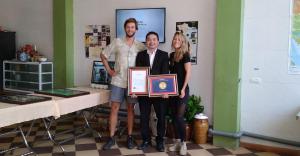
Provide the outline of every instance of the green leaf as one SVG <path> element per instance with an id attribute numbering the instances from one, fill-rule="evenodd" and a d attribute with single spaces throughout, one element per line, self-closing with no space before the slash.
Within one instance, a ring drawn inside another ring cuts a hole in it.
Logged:
<path id="1" fill-rule="evenodd" d="M 201 97 L 199 96 L 191 95 L 189 99 L 188 98 L 187 108 L 185 114 L 185 118 L 186 122 L 191 123 L 193 122 L 194 118 L 195 115 L 199 113 L 202 113 L 204 111 L 204 107 L 205 106 L 201 105 Z"/>

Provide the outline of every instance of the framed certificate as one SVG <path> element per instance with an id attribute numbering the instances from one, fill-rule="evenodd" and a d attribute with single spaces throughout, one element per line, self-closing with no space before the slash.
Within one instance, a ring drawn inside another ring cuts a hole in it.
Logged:
<path id="1" fill-rule="evenodd" d="M 133 95 L 133 94 L 141 96 L 148 96 L 148 83 L 147 78 L 149 74 L 150 68 L 148 67 L 132 67 L 128 69 L 128 95 Z"/>
<path id="2" fill-rule="evenodd" d="M 161 96 L 163 94 L 167 94 L 170 96 L 174 96 L 178 95 L 178 91 L 177 76 L 176 74 L 166 74 L 162 75 L 149 75 L 148 77 L 149 89 L 149 97 Z"/>

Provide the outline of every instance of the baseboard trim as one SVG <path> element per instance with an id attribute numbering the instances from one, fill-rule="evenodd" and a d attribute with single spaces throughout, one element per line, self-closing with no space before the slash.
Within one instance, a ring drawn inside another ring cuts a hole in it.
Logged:
<path id="1" fill-rule="evenodd" d="M 240 146 L 248 149 L 257 151 L 266 152 L 270 152 L 275 153 L 286 156 L 300 156 L 300 150 L 284 148 L 280 147 L 269 146 L 265 145 L 250 143 L 244 142 L 240 142 Z"/>

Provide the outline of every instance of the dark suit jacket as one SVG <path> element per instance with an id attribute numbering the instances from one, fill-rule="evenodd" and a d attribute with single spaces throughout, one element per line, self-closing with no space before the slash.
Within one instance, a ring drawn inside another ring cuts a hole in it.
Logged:
<path id="1" fill-rule="evenodd" d="M 151 69 L 150 70 L 150 74 L 152 75 L 165 74 L 169 74 L 169 66 L 168 53 L 157 49 L 153 63 L 153 65 Z M 145 50 L 138 53 L 136 59 L 136 66 L 139 67 L 150 67 L 150 64 L 149 55 L 147 52 L 147 50 Z"/>
<path id="2" fill-rule="evenodd" d="M 169 62 L 168 53 L 157 49 L 153 62 L 152 68 L 150 70 L 150 74 L 153 75 L 165 74 L 169 74 Z M 147 50 L 145 50 L 138 53 L 136 59 L 136 66 L 139 67 L 150 67 L 150 62 L 149 55 L 147 52 Z M 162 103 L 166 102 L 166 99 L 163 99 L 159 97 L 155 98 L 151 98 L 150 99 L 152 99 L 152 103 L 156 103 L 158 102 Z M 142 103 L 149 102 L 149 97 L 139 97 L 139 103 Z"/>

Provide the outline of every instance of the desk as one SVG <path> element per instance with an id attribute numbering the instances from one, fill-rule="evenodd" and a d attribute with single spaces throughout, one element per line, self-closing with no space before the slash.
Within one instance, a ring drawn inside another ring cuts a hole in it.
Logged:
<path id="1" fill-rule="evenodd" d="M 23 105 L 10 104 L 4 103 L 0 103 L 0 118 L 1 116 L 0 124 L 0 128 L 3 127 L 28 121 L 32 121 L 32 123 L 26 135 L 24 133 L 21 125 L 18 125 L 16 129 L 10 132 L 0 134 L 0 139 L 2 135 L 3 136 L 13 133 L 17 134 L 20 133 L 22 137 L 23 141 L 29 152 L 28 152 L 23 155 L 35 154 L 35 153 L 29 145 L 26 138 L 29 135 L 35 119 L 45 118 L 46 117 L 53 116 L 57 118 L 59 116 L 59 112 L 57 108 L 54 100 L 49 100 L 51 101 L 47 101 L 29 104 Z M 9 151 L 11 151 L 19 147 L 14 147 L 7 150 L 0 150 L 0 154 L 3 154 Z"/>
<path id="2" fill-rule="evenodd" d="M 41 102 L 30 104 L 25 105 L 9 104 L 0 102 L 0 118 L 1 116 L 0 124 L 0 128 L 3 127 L 32 120 L 49 117 L 54 116 L 52 117 L 58 118 L 62 115 L 93 107 L 102 104 L 109 102 L 110 90 L 104 90 L 96 89 L 85 87 L 77 87 L 76 89 L 84 91 L 89 91 L 91 94 L 75 97 L 70 98 L 66 98 L 56 97 L 52 96 L 53 100 Z M 46 95 L 41 95 L 44 96 Z"/>
<path id="3" fill-rule="evenodd" d="M 91 94 L 75 97 L 70 98 L 66 98 L 56 97 L 52 96 L 52 100 L 36 103 L 24 105 L 19 105 L 3 103 L 0 103 L 0 118 L 1 116 L 0 124 L 0 128 L 11 125 L 42 118 L 44 122 L 47 129 L 50 129 L 51 123 L 46 125 L 45 118 L 52 117 L 52 121 L 58 118 L 62 115 L 66 115 L 67 114 L 85 109 L 94 107 L 101 104 L 107 103 L 109 100 L 110 90 L 105 90 L 95 89 L 87 87 L 78 87 L 73 89 L 85 91 L 89 91 Z M 29 145 L 27 145 L 26 137 L 23 132 L 20 126 L 18 128 L 22 136 L 24 140 L 24 142 L 28 149 L 34 153 L 31 149 Z M 0 136 L 4 136 L 1 133 Z M 52 134 L 47 134 L 50 136 Z M 41 95 L 44 96 L 46 95 Z M 49 132 L 51 131 L 46 131 Z"/>
<path id="4" fill-rule="evenodd" d="M 59 111 L 59 116 L 64 115 L 81 110 L 92 107 L 109 102 L 110 91 L 108 90 L 95 89 L 87 87 L 76 87 L 78 88 L 73 88 L 75 89 L 83 91 L 87 91 L 91 93 L 90 94 L 76 97 L 68 98 L 56 97 L 52 96 L 52 97 L 55 101 L 58 109 Z"/>
<path id="5" fill-rule="evenodd" d="M 59 111 L 57 108 L 54 100 L 49 100 L 51 101 L 47 101 L 30 104 L 25 105 L 21 105 L 2 103 L 0 101 L 0 118 L 1 116 L 0 124 L 0 128 L 3 127 L 15 124 L 33 120 L 41 118 L 49 117 L 50 116 L 59 117 Z"/>
<path id="6" fill-rule="evenodd" d="M 88 120 L 86 116 L 82 110 L 83 110 L 91 108 L 91 113 L 92 115 L 96 108 L 96 106 L 109 102 L 110 92 L 109 90 L 105 90 L 95 89 L 88 87 L 77 87 L 72 89 L 91 92 L 89 94 L 70 98 L 66 98 L 51 96 L 54 100 L 57 108 L 58 108 L 59 112 L 59 116 L 66 115 L 70 113 L 77 112 L 79 113 L 76 113 L 83 117 L 85 124 L 81 129 L 82 129 L 86 130 L 79 135 L 74 137 L 67 138 L 59 142 L 54 138 L 59 134 L 63 134 L 75 131 L 75 129 L 71 129 L 58 133 L 53 133 L 50 129 L 54 121 L 55 122 L 56 122 L 55 118 L 51 117 L 46 119 L 47 118 L 42 119 L 47 132 L 49 138 L 55 145 L 59 146 L 62 151 L 65 152 L 64 148 L 62 146 L 63 143 L 88 134 L 92 132 L 96 132 L 101 139 L 101 135 L 100 133 L 95 131 L 90 125 Z"/>

